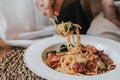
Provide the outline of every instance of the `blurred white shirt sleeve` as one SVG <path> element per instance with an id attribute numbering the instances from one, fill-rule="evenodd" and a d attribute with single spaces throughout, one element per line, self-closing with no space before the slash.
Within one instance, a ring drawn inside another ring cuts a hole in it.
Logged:
<path id="1" fill-rule="evenodd" d="M 101 13 L 96 17 L 95 17 L 91 23 L 91 24 L 87 32 L 88 35 L 100 36 L 103 37 L 118 41 L 120 42 L 120 28 L 119 28 L 109 20 L 105 18 L 104 19 L 103 13 Z"/>
<path id="2" fill-rule="evenodd" d="M 43 15 L 42 14 L 37 8 L 33 2 L 33 0 L 0 0 L 0 38 L 4 40 L 7 44 L 18 46 L 22 46 L 27 47 L 32 44 L 35 43 L 37 42 L 35 41 L 38 41 L 47 37 L 50 37 L 56 33 L 55 27 L 53 26 L 51 21 L 50 21 L 48 17 L 46 17 Z"/>

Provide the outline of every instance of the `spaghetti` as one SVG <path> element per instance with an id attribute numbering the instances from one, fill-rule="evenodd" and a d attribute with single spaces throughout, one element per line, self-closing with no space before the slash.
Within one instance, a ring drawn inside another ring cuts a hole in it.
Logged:
<path id="1" fill-rule="evenodd" d="M 47 53 L 48 55 L 47 59 L 44 61 L 46 65 L 47 65 L 57 71 L 62 72 L 67 74 L 78 75 L 92 75 L 101 74 L 109 71 L 115 69 L 116 66 L 114 64 L 110 57 L 106 54 L 105 54 L 103 50 L 99 50 L 95 47 L 90 45 L 84 45 L 80 43 L 80 34 L 79 30 L 81 27 L 79 25 L 71 23 L 72 22 L 68 22 L 64 23 L 62 21 L 62 23 L 56 26 L 58 31 L 59 31 L 59 34 L 64 37 L 67 37 L 67 45 L 61 45 L 59 51 L 60 52 L 54 51 L 50 51 Z M 76 41 L 74 37 L 74 32 L 76 32 L 77 37 Z M 72 38 L 72 42 L 71 40 Z"/>

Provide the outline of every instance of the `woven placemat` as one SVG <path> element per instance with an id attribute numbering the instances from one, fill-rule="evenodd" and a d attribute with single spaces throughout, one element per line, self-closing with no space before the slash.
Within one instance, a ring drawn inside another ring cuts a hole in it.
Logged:
<path id="1" fill-rule="evenodd" d="M 36 75 L 27 68 L 23 60 L 23 56 L 25 49 L 20 47 L 14 47 L 13 50 L 12 50 L 0 60 L 0 80 L 47 80 L 43 78 Z"/>

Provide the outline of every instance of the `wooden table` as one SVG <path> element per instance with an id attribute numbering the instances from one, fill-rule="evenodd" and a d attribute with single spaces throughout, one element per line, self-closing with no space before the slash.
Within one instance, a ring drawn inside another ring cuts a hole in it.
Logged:
<path id="1" fill-rule="evenodd" d="M 0 40 L 0 59 L 4 58 L 2 57 L 5 56 L 11 49 L 12 51 L 12 47 L 8 45 L 2 40 Z"/>
<path id="2" fill-rule="evenodd" d="M 4 41 L 0 40 L 0 80 L 47 80 L 43 78 L 39 76 L 38 76 L 28 69 L 25 64 L 23 58 L 24 51 L 26 50 L 25 48 L 13 46 L 7 45 Z"/>

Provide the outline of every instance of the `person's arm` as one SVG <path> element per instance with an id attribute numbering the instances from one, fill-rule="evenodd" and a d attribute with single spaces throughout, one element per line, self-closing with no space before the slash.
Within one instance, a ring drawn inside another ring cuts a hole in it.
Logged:
<path id="1" fill-rule="evenodd" d="M 118 14 L 117 15 L 117 10 L 114 3 L 114 0 L 102 0 L 102 4 L 103 8 L 104 17 L 108 19 L 114 23 L 114 24 L 120 28 L 120 18 Z"/>

